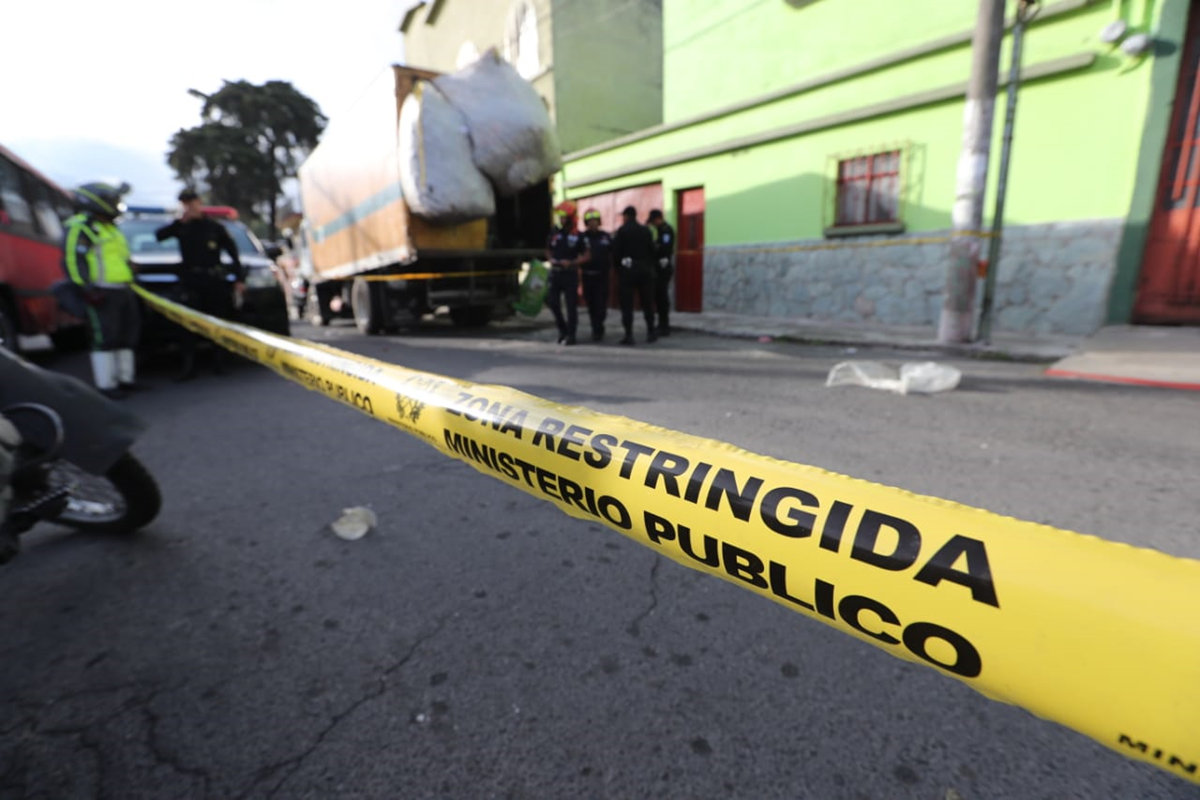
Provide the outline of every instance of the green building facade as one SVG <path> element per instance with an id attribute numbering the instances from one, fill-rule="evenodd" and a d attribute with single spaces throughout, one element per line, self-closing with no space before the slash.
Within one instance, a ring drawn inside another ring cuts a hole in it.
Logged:
<path id="1" fill-rule="evenodd" d="M 970 0 L 663 0 L 662 124 L 567 154 L 561 186 L 570 197 L 594 199 L 658 186 L 668 220 L 676 220 L 692 257 L 680 259 L 679 308 L 900 325 L 936 325 L 943 301 L 977 3 Z M 1062 0 L 1043 4 L 1026 31 L 1000 260 L 996 266 L 996 330 L 1087 334 L 1106 323 L 1135 320 L 1134 308 L 1186 37 L 1190 0 Z M 989 227 L 996 184 L 1011 36 L 1005 36 L 984 226 Z M 696 238 L 696 208 L 702 208 L 702 245 Z M 689 197 L 689 219 L 680 219 L 680 198 Z"/>

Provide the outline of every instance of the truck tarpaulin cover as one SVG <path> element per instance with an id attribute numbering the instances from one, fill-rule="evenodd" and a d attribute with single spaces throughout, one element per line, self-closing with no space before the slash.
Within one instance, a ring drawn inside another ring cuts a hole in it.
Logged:
<path id="1" fill-rule="evenodd" d="M 492 49 L 457 73 L 437 77 L 433 82 L 466 119 L 470 134 L 473 160 L 476 166 L 491 179 L 496 191 L 502 196 L 510 196 L 547 178 L 562 167 L 562 159 L 558 138 L 544 102 L 530 84 Z"/>
<path id="2" fill-rule="evenodd" d="M 486 177 L 473 163 L 465 117 L 431 83 L 418 82 L 402 104 L 399 121 L 400 181 L 408 207 L 415 214 L 448 222 L 471 220 L 491 216 L 496 212 L 493 190 Z"/>

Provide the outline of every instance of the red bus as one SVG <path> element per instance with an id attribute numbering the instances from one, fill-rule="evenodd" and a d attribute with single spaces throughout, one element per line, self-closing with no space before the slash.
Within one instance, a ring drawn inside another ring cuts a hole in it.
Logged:
<path id="1" fill-rule="evenodd" d="M 0 346 L 18 350 L 18 335 L 48 335 L 57 347 L 68 347 L 86 343 L 85 332 L 80 321 L 60 310 L 50 288 L 65 277 L 62 266 L 63 221 L 73 213 L 73 205 L 69 194 L 6 148 L 0 145 Z"/>

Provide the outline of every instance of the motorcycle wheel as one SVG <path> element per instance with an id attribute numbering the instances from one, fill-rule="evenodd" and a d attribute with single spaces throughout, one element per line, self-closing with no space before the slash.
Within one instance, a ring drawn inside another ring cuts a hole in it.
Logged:
<path id="1" fill-rule="evenodd" d="M 71 486 L 68 507 L 53 521 L 78 529 L 96 533 L 131 533 L 151 522 L 161 510 L 161 495 L 156 481 L 146 468 L 130 453 L 126 453 L 117 460 L 104 476 L 92 475 L 67 462 L 57 462 L 53 467 L 51 480 L 56 484 Z"/>

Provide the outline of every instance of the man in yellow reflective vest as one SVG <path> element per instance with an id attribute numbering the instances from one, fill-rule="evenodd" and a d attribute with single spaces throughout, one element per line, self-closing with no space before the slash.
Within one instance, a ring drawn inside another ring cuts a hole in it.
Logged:
<path id="1" fill-rule="evenodd" d="M 68 220 L 64 252 L 65 267 L 69 279 L 78 286 L 92 334 L 91 364 L 96 388 L 112 398 L 124 397 L 126 391 L 136 388 L 134 348 L 139 340 L 141 322 L 137 299 L 132 289 L 134 275 L 128 242 L 114 222 L 124 208 L 120 198 L 130 190 L 127 183 L 117 187 L 101 182 L 92 182 L 76 188 L 73 195 L 80 213 Z"/>

